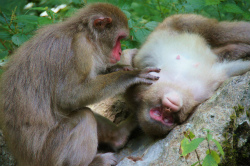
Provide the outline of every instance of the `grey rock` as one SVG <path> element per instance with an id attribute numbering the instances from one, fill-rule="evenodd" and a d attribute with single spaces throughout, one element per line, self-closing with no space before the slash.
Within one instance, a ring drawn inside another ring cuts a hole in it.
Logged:
<path id="1" fill-rule="evenodd" d="M 154 140 L 144 134 L 143 139 L 140 137 L 134 139 L 118 154 L 118 158 L 121 160 L 117 166 L 183 166 L 190 165 L 198 161 L 195 152 L 191 152 L 189 156 L 185 159 L 184 157 L 180 157 L 180 146 L 181 142 L 184 137 L 183 132 L 189 129 L 196 135 L 196 138 L 201 137 L 205 137 L 206 133 L 202 128 L 208 129 L 212 131 L 213 138 L 220 142 L 222 146 L 224 145 L 223 141 L 226 141 L 232 149 L 229 149 L 230 151 L 235 150 L 239 150 L 246 145 L 248 140 L 248 148 L 250 141 L 250 128 L 249 117 L 248 117 L 250 109 L 250 73 L 248 73 L 243 76 L 234 77 L 226 81 L 216 92 L 210 99 L 198 106 L 192 116 L 188 119 L 186 123 L 175 127 L 165 138 L 158 140 Z M 203 160 L 206 155 L 206 150 L 208 149 L 208 145 L 206 141 L 203 141 L 197 149 L 198 156 Z M 237 133 L 238 128 L 244 124 L 246 126 L 244 131 Z M 210 148 L 213 150 L 217 150 L 216 145 L 212 142 L 210 142 Z M 243 109 L 241 113 L 237 113 L 236 109 L 241 105 Z M 137 144 L 139 141 L 141 144 L 136 150 L 132 144 Z M 245 157 L 249 159 L 250 155 L 246 151 Z M 236 165 L 240 165 L 239 161 L 233 161 Z M 227 156 L 228 154 L 226 147 L 223 147 Z M 224 161 L 226 166 L 226 162 L 228 155 Z M 144 142 L 140 140 L 151 140 Z M 237 146 L 232 145 L 237 142 Z M 244 163 L 249 164 L 249 160 Z M 234 155 L 234 153 L 230 153 L 229 155 Z M 237 160 L 237 156 L 233 156 Z M 229 165 L 235 165 L 233 163 Z"/>

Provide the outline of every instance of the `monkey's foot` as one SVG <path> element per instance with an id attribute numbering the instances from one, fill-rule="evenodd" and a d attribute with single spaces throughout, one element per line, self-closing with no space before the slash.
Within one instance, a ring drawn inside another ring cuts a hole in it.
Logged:
<path id="1" fill-rule="evenodd" d="M 114 157 L 114 153 L 105 153 L 103 154 L 97 154 L 94 159 L 89 165 L 90 166 L 112 166 L 117 165 L 118 162 L 115 156 Z"/>

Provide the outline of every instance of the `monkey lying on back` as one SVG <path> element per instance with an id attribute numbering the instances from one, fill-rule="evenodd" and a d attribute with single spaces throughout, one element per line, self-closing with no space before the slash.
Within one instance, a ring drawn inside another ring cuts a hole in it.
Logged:
<path id="1" fill-rule="evenodd" d="M 150 35 L 145 43 L 133 59 L 133 67 L 141 69 L 147 67 L 157 67 L 161 68 L 161 73 L 151 73 L 161 78 L 151 86 L 136 85 L 130 88 L 126 93 L 127 100 L 132 106 L 133 110 L 137 110 L 137 115 L 140 125 L 144 131 L 148 134 L 156 136 L 164 136 L 178 124 L 184 122 L 197 105 L 209 98 L 214 92 L 227 78 L 245 73 L 250 70 L 250 61 L 245 61 L 239 60 L 233 61 L 221 60 L 226 58 L 235 59 L 250 55 L 250 23 L 242 22 L 218 22 L 215 20 L 196 15 L 174 15 L 164 20 Z"/>
<path id="2" fill-rule="evenodd" d="M 36 35 L 29 41 L 19 48 L 11 58 L 1 79 L 1 109 L 3 116 L 2 120 L 4 134 L 9 147 L 16 158 L 19 165 L 28 166 L 59 166 L 63 165 L 72 166 L 85 166 L 89 165 L 104 166 L 116 165 L 116 160 L 112 153 L 96 154 L 97 150 L 98 142 L 108 143 L 114 148 L 122 147 L 125 143 L 130 131 L 137 125 L 130 119 L 117 127 L 102 116 L 95 114 L 86 106 L 94 103 L 111 96 L 122 92 L 131 85 L 142 83 L 147 85 L 160 78 L 148 74 L 150 71 L 159 72 L 160 70 L 156 68 L 148 68 L 143 70 L 121 71 L 105 74 L 106 69 L 110 67 L 120 60 L 121 50 L 120 40 L 128 35 L 129 31 L 126 16 L 115 6 L 108 4 L 99 3 L 90 5 L 83 9 L 75 16 L 64 22 L 45 27 L 38 31 Z"/>

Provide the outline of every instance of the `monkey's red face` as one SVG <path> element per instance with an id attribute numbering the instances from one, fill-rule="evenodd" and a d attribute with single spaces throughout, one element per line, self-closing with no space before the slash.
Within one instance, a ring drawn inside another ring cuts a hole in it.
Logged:
<path id="1" fill-rule="evenodd" d="M 110 63 L 115 64 L 113 63 L 117 63 L 120 59 L 121 53 L 122 55 L 121 43 L 121 39 L 125 38 L 126 36 L 126 34 L 122 33 L 120 34 L 119 34 L 114 47 L 113 48 L 110 60 Z"/>
<path id="2" fill-rule="evenodd" d="M 121 46 L 121 39 L 122 39 L 128 36 L 129 32 L 127 19 L 125 15 L 126 14 L 121 13 L 120 17 L 116 17 L 117 15 L 118 14 L 110 15 L 110 11 L 105 14 L 108 16 L 102 16 L 94 18 L 93 22 L 93 26 L 96 31 L 98 35 L 98 39 L 100 47 L 101 48 L 103 52 L 102 53 L 106 56 L 109 63 L 114 64 L 118 62 L 122 53 Z"/>
<path id="3" fill-rule="evenodd" d="M 190 113 L 197 104 L 191 96 L 187 94 L 189 92 L 184 91 L 176 86 L 165 82 L 159 81 L 150 86 L 138 86 L 136 89 L 138 100 L 139 107 L 138 116 L 139 121 L 140 125 L 144 131 L 148 134 L 156 136 L 164 136 L 177 125 L 183 122 L 188 118 Z M 188 95 L 188 98 L 184 97 Z"/>

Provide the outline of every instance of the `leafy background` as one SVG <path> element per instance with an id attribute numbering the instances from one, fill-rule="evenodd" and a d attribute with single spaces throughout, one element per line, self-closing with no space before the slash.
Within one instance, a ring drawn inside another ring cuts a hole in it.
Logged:
<path id="1" fill-rule="evenodd" d="M 119 7 L 127 15 L 130 29 L 130 36 L 128 40 L 122 42 L 122 48 L 130 48 L 139 47 L 142 42 L 144 41 L 147 36 L 157 25 L 160 22 L 166 17 L 174 14 L 183 13 L 195 13 L 220 20 L 250 20 L 250 0 L 135 0 L 137 1 L 131 0 L 10 0 L 0 0 L 0 63 L 6 61 L 13 51 L 34 35 L 34 32 L 39 28 L 45 25 L 59 22 L 70 16 L 80 8 L 90 3 L 97 2 L 109 2 Z M 66 7 L 56 12 L 52 12 L 53 8 L 59 8 L 63 3 Z M 33 5 L 30 9 L 24 6 L 31 2 Z M 45 11 L 47 12 L 47 16 L 41 17 L 40 15 Z"/>

